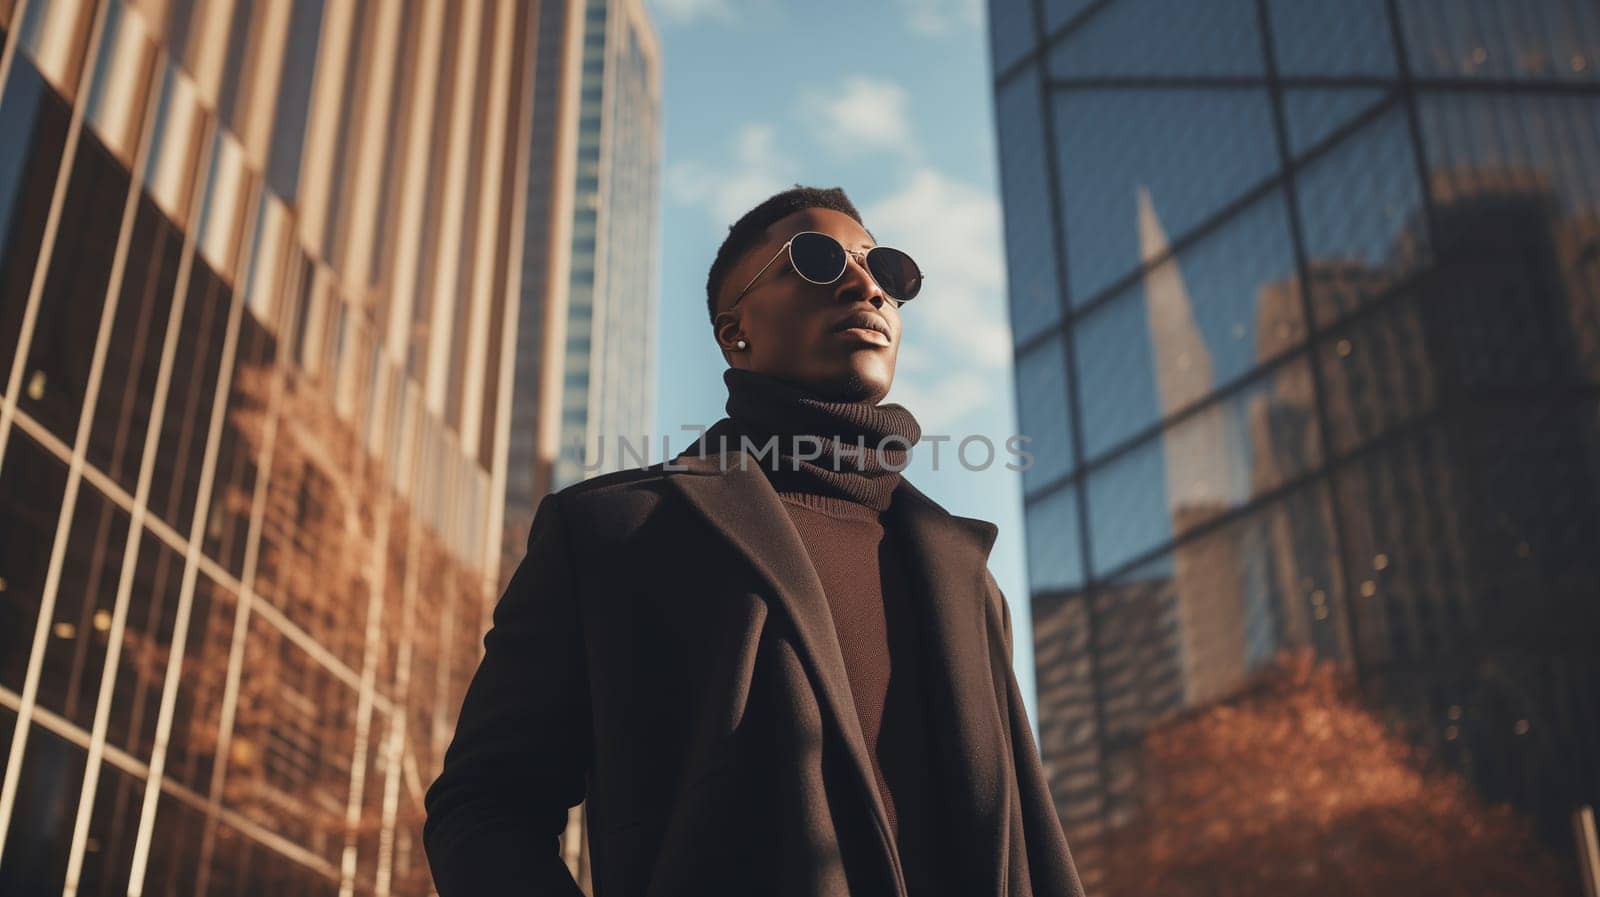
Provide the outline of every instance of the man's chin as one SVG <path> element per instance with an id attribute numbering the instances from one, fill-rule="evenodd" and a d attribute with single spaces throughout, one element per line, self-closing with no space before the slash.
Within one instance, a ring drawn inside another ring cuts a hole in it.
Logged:
<path id="1" fill-rule="evenodd" d="M 875 377 L 869 376 L 856 369 L 852 368 L 823 385 L 817 391 L 834 401 L 849 402 L 877 401 L 887 394 L 888 385 Z"/>

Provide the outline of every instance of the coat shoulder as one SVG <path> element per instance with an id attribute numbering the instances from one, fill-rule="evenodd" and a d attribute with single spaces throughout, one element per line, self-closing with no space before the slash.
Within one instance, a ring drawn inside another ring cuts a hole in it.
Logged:
<path id="1" fill-rule="evenodd" d="M 928 509 L 941 518 L 946 518 L 969 533 L 977 544 L 984 558 L 988 558 L 998 534 L 998 526 L 993 522 L 979 518 L 965 516 L 953 513 L 913 484 L 909 478 L 903 478 L 898 490 L 905 495 L 910 503 L 916 504 Z"/>
<path id="2" fill-rule="evenodd" d="M 558 491 L 556 496 L 569 530 L 588 538 L 624 538 L 652 514 L 669 491 L 668 482 L 674 471 L 665 468 L 665 461 L 650 466 L 610 472 L 577 482 Z"/>
<path id="3" fill-rule="evenodd" d="M 671 472 L 664 461 L 646 467 L 632 468 L 604 473 L 569 485 L 558 491 L 567 506 L 577 501 L 602 499 L 605 495 L 648 487 L 651 483 L 664 480 Z"/>

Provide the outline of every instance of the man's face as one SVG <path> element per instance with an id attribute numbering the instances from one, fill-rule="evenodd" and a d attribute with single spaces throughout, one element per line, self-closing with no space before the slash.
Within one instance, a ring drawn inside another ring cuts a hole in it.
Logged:
<path id="1" fill-rule="evenodd" d="M 879 402 L 891 387 L 901 336 L 901 324 L 897 303 L 884 293 L 855 256 L 849 257 L 844 275 L 831 285 L 816 285 L 797 275 L 784 252 L 730 311 L 734 298 L 793 235 L 809 230 L 831 235 L 852 253 L 864 253 L 876 245 L 863 227 L 845 213 L 817 208 L 792 213 L 769 227 L 764 241 L 737 260 L 722 284 L 714 334 L 733 367 L 760 372 L 793 382 L 834 400 Z M 888 329 L 887 339 L 852 329 L 836 329 L 843 320 L 860 311 L 879 316 Z M 737 349 L 739 339 L 747 341 L 746 349 Z"/>

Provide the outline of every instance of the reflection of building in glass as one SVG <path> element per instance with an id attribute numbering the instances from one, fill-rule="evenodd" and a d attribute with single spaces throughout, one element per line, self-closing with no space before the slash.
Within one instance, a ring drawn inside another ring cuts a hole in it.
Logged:
<path id="1" fill-rule="evenodd" d="M 1038 670 L 1041 747 L 1080 867 L 1097 884 L 1098 834 L 1138 813 L 1137 740 L 1154 718 L 1222 696 L 1280 647 L 1306 646 L 1353 664 L 1400 725 L 1470 774 L 1488 797 L 1513 801 L 1536 816 L 1559 848 L 1568 809 L 1600 798 L 1599 769 L 1576 758 L 1600 755 L 1593 590 L 1600 569 L 1600 179 L 1600 12 L 1552 0 L 1444 6 L 1413 0 L 1328 4 L 1305 0 L 990 2 L 1020 419 L 1039 461 L 1023 474 Z"/>
<path id="2" fill-rule="evenodd" d="M 530 114 L 533 11 L 527 4 L 430 0 L 353 3 L 0 0 L 0 613 L 0 894 L 429 893 L 432 885 L 420 839 L 423 789 L 436 773 L 496 595 L 512 355 Z"/>
<path id="3" fill-rule="evenodd" d="M 1158 399 L 1164 416 L 1197 404 L 1215 387 L 1210 353 L 1198 331 L 1183 276 L 1145 189 L 1138 192 L 1138 220 L 1144 292 Z M 1201 571 L 1209 568 L 1234 574 L 1242 573 L 1238 560 L 1220 563 L 1193 550 L 1197 542 L 1181 544 L 1174 553 L 1172 582 L 1178 594 L 1175 634 L 1178 640 L 1185 700 L 1203 702 L 1219 695 L 1240 676 L 1245 658 L 1243 639 L 1247 630 L 1241 582 L 1201 582 Z M 1191 415 L 1167 440 L 1163 455 L 1169 513 L 1179 530 L 1214 516 L 1243 500 L 1244 472 L 1228 416 L 1220 406 L 1206 406 Z"/>

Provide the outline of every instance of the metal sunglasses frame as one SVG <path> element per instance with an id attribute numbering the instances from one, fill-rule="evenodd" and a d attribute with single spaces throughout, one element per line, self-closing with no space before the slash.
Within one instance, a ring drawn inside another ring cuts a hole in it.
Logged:
<path id="1" fill-rule="evenodd" d="M 729 310 L 736 306 L 775 261 L 789 251 L 792 243 L 800 236 L 809 235 L 821 236 L 835 243 L 847 256 L 855 258 L 864 271 L 887 297 L 895 301 L 897 307 L 911 300 L 895 297 L 882 287 L 868 265 L 866 259 L 872 250 L 861 252 L 851 250 L 831 235 L 812 231 L 805 231 L 796 234 L 786 241 L 740 292 L 730 306 Z M 828 285 L 838 281 L 848 268 L 848 262 L 833 279 L 826 281 L 817 281 L 808 277 L 795 266 L 795 271 L 803 280 L 818 285 Z M 917 267 L 919 281 L 926 281 L 926 276 L 912 259 L 912 264 Z M 873 249 L 893 247 L 874 246 Z"/>

